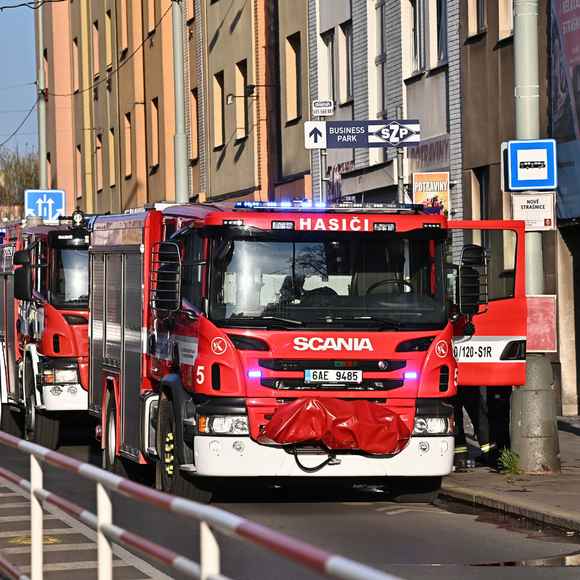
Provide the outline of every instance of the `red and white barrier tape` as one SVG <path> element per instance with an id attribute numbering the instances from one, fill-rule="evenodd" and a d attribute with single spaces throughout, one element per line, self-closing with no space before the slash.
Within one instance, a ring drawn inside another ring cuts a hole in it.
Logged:
<path id="1" fill-rule="evenodd" d="M 357 562 L 309 545 L 304 542 L 220 509 L 169 495 L 128 480 L 89 464 L 85 463 L 0 431 L 0 443 L 30 454 L 47 463 L 66 470 L 98 483 L 111 490 L 116 491 L 130 498 L 142 501 L 174 513 L 199 521 L 204 521 L 225 534 L 247 540 L 318 572 L 330 576 L 347 580 L 398 580 L 396 577 Z"/>

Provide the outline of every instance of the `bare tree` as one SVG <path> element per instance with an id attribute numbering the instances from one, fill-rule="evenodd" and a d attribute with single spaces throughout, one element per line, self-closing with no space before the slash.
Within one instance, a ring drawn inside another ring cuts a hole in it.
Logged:
<path id="1" fill-rule="evenodd" d="M 38 156 L 34 153 L 30 152 L 23 154 L 17 151 L 5 150 L 0 150 L 0 205 L 4 206 L 21 205 L 24 203 L 24 191 L 27 189 L 33 189 L 38 187 L 39 179 Z"/>

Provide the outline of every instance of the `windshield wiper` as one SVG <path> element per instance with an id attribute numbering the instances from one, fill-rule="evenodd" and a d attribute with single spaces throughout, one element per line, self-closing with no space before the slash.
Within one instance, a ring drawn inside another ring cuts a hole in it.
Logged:
<path id="1" fill-rule="evenodd" d="M 333 324 L 346 324 L 355 322 L 360 323 L 370 322 L 374 325 L 378 325 L 380 330 L 390 329 L 397 330 L 401 328 L 401 324 L 398 320 L 380 318 L 368 315 L 362 315 L 360 316 L 349 317 L 333 316 L 328 316 L 322 317 L 318 320 L 325 322 L 330 325 Z"/>
<path id="2" fill-rule="evenodd" d="M 293 327 L 303 326 L 304 323 L 298 320 L 284 318 L 273 316 L 249 317 L 245 317 L 236 317 L 225 320 L 214 321 L 215 323 L 226 326 L 228 325 L 244 327 L 245 326 L 257 327 L 276 328 L 286 329 Z"/>

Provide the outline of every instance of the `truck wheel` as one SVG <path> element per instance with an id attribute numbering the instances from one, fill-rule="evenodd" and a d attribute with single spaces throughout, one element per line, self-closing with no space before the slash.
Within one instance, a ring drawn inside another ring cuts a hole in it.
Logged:
<path id="1" fill-rule="evenodd" d="M 209 503 L 212 498 L 212 491 L 202 488 L 194 478 L 189 477 L 180 470 L 178 458 L 176 453 L 175 428 L 175 419 L 171 401 L 167 398 L 166 394 L 162 394 L 159 401 L 157 435 L 157 450 L 159 455 L 156 467 L 156 480 L 158 489 L 170 494 L 176 495 L 202 503 Z"/>
<path id="2" fill-rule="evenodd" d="M 391 499 L 399 503 L 432 503 L 437 499 L 441 486 L 442 478 L 439 476 L 431 476 L 429 477 L 398 477 L 388 478 L 386 483 Z"/>
<path id="3" fill-rule="evenodd" d="M 44 412 L 36 409 L 34 372 L 31 360 L 27 357 L 25 372 L 25 389 L 26 397 L 25 420 L 25 435 L 28 440 L 47 448 L 53 450 L 58 448 L 60 436 L 60 421 L 59 419 Z"/>
<path id="4" fill-rule="evenodd" d="M 117 426 L 116 417 L 116 406 L 114 397 L 110 394 L 107 406 L 105 429 L 104 438 L 105 445 L 102 451 L 102 467 L 107 470 L 112 472 L 122 477 L 127 477 L 128 475 L 125 463 L 116 453 Z"/>
<path id="5" fill-rule="evenodd" d="M 20 438 L 23 434 L 23 430 L 21 414 L 16 412 L 8 404 L 0 402 L 0 430 Z"/>

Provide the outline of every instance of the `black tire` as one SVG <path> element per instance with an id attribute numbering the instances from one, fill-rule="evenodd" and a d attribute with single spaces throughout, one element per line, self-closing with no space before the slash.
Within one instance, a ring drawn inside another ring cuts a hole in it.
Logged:
<path id="1" fill-rule="evenodd" d="M 24 430 L 26 439 L 49 449 L 54 450 L 58 448 L 60 439 L 61 423 L 60 418 L 53 413 L 48 413 L 36 409 L 34 372 L 31 359 L 27 357 L 25 365 L 25 395 L 26 399 L 25 420 L 25 426 Z"/>
<path id="2" fill-rule="evenodd" d="M 159 401 L 157 431 L 157 450 L 159 455 L 156 467 L 156 480 L 157 488 L 167 493 L 179 496 L 202 503 L 210 503 L 213 495 L 212 490 L 203 487 L 194 479 L 181 471 L 178 458 L 175 449 L 176 444 L 175 439 L 175 419 L 172 402 L 163 393 Z"/>
<path id="3" fill-rule="evenodd" d="M 438 476 L 430 476 L 428 477 L 400 477 L 388 478 L 386 484 L 391 499 L 399 503 L 433 503 L 437 498 L 441 487 L 442 477 Z"/>
<path id="4" fill-rule="evenodd" d="M 104 447 L 102 450 L 102 467 L 107 470 L 112 472 L 122 477 L 128 477 L 129 474 L 123 459 L 116 455 L 116 439 L 117 435 L 116 412 L 116 406 L 114 396 L 109 393 L 106 414 L 105 428 L 103 433 Z"/>
<path id="5" fill-rule="evenodd" d="M 21 438 L 23 435 L 23 431 L 22 414 L 12 408 L 10 405 L 0 402 L 0 430 L 1 430 L 11 435 Z"/>

